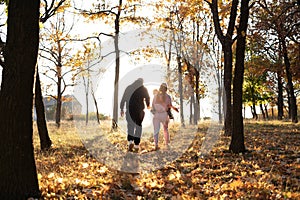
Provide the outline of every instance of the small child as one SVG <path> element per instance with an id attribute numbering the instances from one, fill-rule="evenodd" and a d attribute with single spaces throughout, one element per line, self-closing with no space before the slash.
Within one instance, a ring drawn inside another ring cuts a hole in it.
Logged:
<path id="1" fill-rule="evenodd" d="M 167 113 L 169 117 L 169 119 L 174 119 L 174 117 L 171 111 L 171 108 L 168 108 Z M 153 91 L 153 96 L 156 96 L 159 92 L 159 90 L 155 89 Z M 152 114 L 156 113 L 155 112 L 155 110 L 153 107 L 151 110 Z M 178 113 L 178 110 L 177 111 Z"/>

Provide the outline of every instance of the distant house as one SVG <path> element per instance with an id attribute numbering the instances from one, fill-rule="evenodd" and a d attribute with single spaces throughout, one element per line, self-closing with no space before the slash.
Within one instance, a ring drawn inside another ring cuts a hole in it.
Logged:
<path id="1" fill-rule="evenodd" d="M 74 95 L 65 95 L 62 99 L 62 113 L 64 114 L 65 118 L 69 118 L 73 116 L 74 115 L 80 115 L 82 110 L 82 106 L 79 101 L 78 101 Z"/>
<path id="2" fill-rule="evenodd" d="M 68 119 L 73 118 L 73 115 L 79 115 L 81 114 L 82 106 L 79 101 L 78 101 L 74 95 L 66 95 L 62 97 L 62 107 L 61 118 L 64 119 Z M 52 97 L 44 97 L 43 100 L 47 120 L 53 120 L 55 119 L 56 107 L 56 99 Z"/>
<path id="3" fill-rule="evenodd" d="M 44 106 L 46 111 L 49 110 L 54 106 L 56 106 L 56 99 L 53 99 L 55 98 L 48 96 L 50 97 L 44 97 L 43 100 Z"/>

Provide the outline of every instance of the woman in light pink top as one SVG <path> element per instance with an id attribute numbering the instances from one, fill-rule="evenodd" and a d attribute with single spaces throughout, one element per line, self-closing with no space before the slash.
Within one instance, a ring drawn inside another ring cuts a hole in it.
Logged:
<path id="1" fill-rule="evenodd" d="M 167 91 L 167 87 L 166 83 L 162 83 L 159 89 L 158 93 L 154 98 L 152 104 L 152 108 L 154 111 L 153 123 L 154 129 L 154 136 L 155 150 L 159 149 L 158 148 L 158 136 L 160 129 L 160 124 L 162 123 L 164 131 L 164 136 L 165 144 L 168 145 L 170 140 L 168 131 L 169 117 L 167 111 L 170 108 L 172 108 L 178 112 L 178 109 L 173 106 L 172 105 L 171 97 L 166 93 Z"/>

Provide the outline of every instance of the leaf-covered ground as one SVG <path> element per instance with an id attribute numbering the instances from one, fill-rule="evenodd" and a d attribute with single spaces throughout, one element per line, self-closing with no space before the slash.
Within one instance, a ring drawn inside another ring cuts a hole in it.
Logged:
<path id="1" fill-rule="evenodd" d="M 249 152 L 238 155 L 232 154 L 227 151 L 231 138 L 221 136 L 209 154 L 201 154 L 202 143 L 207 137 L 207 126 L 201 125 L 192 144 L 185 153 L 172 162 L 170 162 L 163 167 L 152 172 L 126 173 L 112 169 L 99 162 L 85 148 L 71 123 L 64 123 L 58 131 L 53 124 L 49 124 L 50 136 L 53 142 L 53 148 L 47 152 L 40 152 L 39 147 L 39 141 L 36 131 L 34 136 L 36 163 L 40 188 L 44 199 L 169 199 L 173 200 L 180 199 L 300 199 L 300 126 L 286 122 L 247 122 L 245 126 L 245 144 Z M 143 143 L 142 150 L 146 151 L 151 147 Z M 115 141 L 126 147 L 126 141 Z M 171 143 L 176 131 L 172 131 Z M 113 137 L 117 139 L 123 137 Z"/>

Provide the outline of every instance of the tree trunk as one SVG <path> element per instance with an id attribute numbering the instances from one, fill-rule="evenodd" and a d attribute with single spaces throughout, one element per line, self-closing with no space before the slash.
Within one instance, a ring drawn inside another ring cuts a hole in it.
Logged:
<path id="1" fill-rule="evenodd" d="M 114 44 L 116 56 L 115 62 L 116 62 L 115 72 L 114 91 L 114 101 L 113 110 L 112 129 L 113 131 L 117 130 L 118 126 L 118 100 L 119 82 L 119 77 L 120 63 L 120 59 L 119 40 L 120 18 L 121 12 L 122 0 L 119 0 L 119 9 L 115 19 L 115 29 Z"/>
<path id="2" fill-rule="evenodd" d="M 39 75 L 38 68 L 37 66 L 36 78 L 35 87 L 35 105 L 37 117 L 37 124 L 40 141 L 41 150 L 47 150 L 51 147 L 52 143 L 48 133 L 47 125 L 45 117 L 45 113 L 43 100 L 40 81 Z"/>
<path id="3" fill-rule="evenodd" d="M 283 51 L 284 61 L 286 69 L 287 83 L 287 88 L 290 95 L 290 106 L 289 111 L 290 109 L 291 118 L 293 123 L 297 123 L 298 122 L 297 111 L 297 105 L 296 98 L 294 92 L 294 88 L 292 80 L 292 76 L 290 68 L 290 62 L 288 57 L 286 44 L 284 39 L 281 39 Z"/>
<path id="4" fill-rule="evenodd" d="M 256 106 L 254 102 L 251 108 L 252 108 L 252 111 L 253 119 L 258 120 L 258 116 L 256 110 Z"/>
<path id="5" fill-rule="evenodd" d="M 194 93 L 193 93 L 190 98 L 190 116 L 189 121 L 191 125 L 194 124 L 194 117 L 193 110 L 193 106 L 195 106 L 195 102 Z"/>
<path id="6" fill-rule="evenodd" d="M 280 71 L 277 71 L 277 80 L 278 78 L 277 83 L 278 91 L 277 104 L 278 116 L 278 120 L 282 120 L 284 115 L 283 114 L 283 87 L 281 73 Z"/>
<path id="7" fill-rule="evenodd" d="M 230 136 L 232 133 L 232 111 L 231 96 L 231 92 L 232 72 L 232 51 L 231 40 L 229 41 L 227 41 L 224 47 L 224 83 L 225 95 L 224 110 L 225 115 L 224 124 L 225 134 L 226 136 Z"/>
<path id="8" fill-rule="evenodd" d="M 32 123 L 33 93 L 34 75 L 37 58 L 39 42 L 39 10 L 40 2 L 37 0 L 10 0 L 8 8 L 8 25 L 6 46 L 4 54 L 3 74 L 0 95 L 0 131 L 0 150 L 1 154 L 0 159 L 0 199 L 26 199 L 30 197 L 39 198 L 40 194 L 34 157 L 32 136 L 33 130 Z"/>
<path id="9" fill-rule="evenodd" d="M 268 108 L 267 104 L 264 104 L 265 113 L 267 121 L 268 119 L 269 121 L 269 117 Z"/>
<path id="10" fill-rule="evenodd" d="M 260 108 L 262 114 L 263 120 L 266 120 L 266 116 L 262 105 L 261 103 L 259 104 Z"/>
<path id="11" fill-rule="evenodd" d="M 89 87 L 89 76 L 87 82 L 84 76 L 82 76 L 84 86 L 85 90 L 85 94 L 86 106 L 86 118 L 85 116 L 86 120 L 86 125 L 88 125 L 89 113 L 89 101 L 88 97 Z"/>
<path id="12" fill-rule="evenodd" d="M 195 87 L 196 93 L 196 97 L 195 108 L 194 113 L 195 111 L 195 119 L 194 124 L 196 124 L 197 125 L 199 121 L 201 116 L 200 107 L 200 73 L 201 69 L 200 62 L 201 59 L 201 63 L 203 59 L 203 53 L 201 56 L 201 58 L 200 58 L 198 53 L 196 54 L 195 71 L 195 75 L 196 89 Z M 198 44 L 202 43 L 200 41 L 200 26 L 198 22 L 196 24 L 196 37 L 194 40 L 194 42 L 196 38 L 196 43 L 193 44 L 196 45 L 196 52 L 198 52 L 200 51 L 200 45 Z"/>
<path id="13" fill-rule="evenodd" d="M 256 110 L 256 104 L 257 100 L 255 95 L 254 86 L 251 86 L 250 90 L 251 92 L 252 109 L 252 111 L 253 119 L 258 120 L 258 116 Z"/>
<path id="14" fill-rule="evenodd" d="M 223 114 L 222 109 L 222 88 L 220 83 L 221 81 L 220 82 L 220 78 L 218 75 L 218 110 L 219 122 L 221 125 L 222 121 L 222 112 Z"/>
<path id="15" fill-rule="evenodd" d="M 287 109 L 288 113 L 288 119 L 292 119 L 291 108 L 291 100 L 290 93 L 288 88 L 286 88 L 287 96 L 288 110 Z"/>
<path id="16" fill-rule="evenodd" d="M 95 105 L 96 111 L 96 115 L 98 124 L 100 124 L 99 112 L 98 105 L 95 95 L 93 87 L 91 87 L 91 91 L 93 100 Z"/>
<path id="17" fill-rule="evenodd" d="M 213 15 L 213 20 L 216 33 L 219 40 L 221 42 L 224 56 L 224 88 L 225 92 L 224 97 L 225 103 L 223 104 L 224 110 L 225 121 L 224 122 L 225 135 L 230 136 L 232 132 L 232 115 L 231 94 L 232 72 L 232 45 L 233 41 L 232 39 L 237 13 L 238 0 L 233 0 L 231 6 L 230 17 L 228 25 L 227 33 L 224 35 L 222 32 L 219 16 L 218 9 L 218 0 L 214 0 L 209 4 Z"/>
<path id="18" fill-rule="evenodd" d="M 233 84 L 234 85 L 233 90 L 233 111 L 234 109 L 233 115 L 232 126 L 233 124 L 232 131 L 232 135 L 229 150 L 235 153 L 240 153 L 246 151 L 244 143 L 244 129 L 242 113 L 242 94 L 244 70 L 245 47 L 246 45 L 246 35 L 248 23 L 249 13 L 249 0 L 241 0 L 241 14 L 239 27 L 237 31 L 238 36 L 237 40 L 236 49 L 236 61 L 234 77 Z"/>
<path id="19" fill-rule="evenodd" d="M 200 118 L 200 93 L 199 95 L 200 89 L 200 84 L 199 86 L 200 78 L 200 72 L 198 70 L 194 70 L 196 71 L 196 77 L 195 75 L 196 83 L 196 89 L 195 87 L 196 93 L 195 105 L 194 112 L 194 124 L 198 124 L 198 122 Z"/>
<path id="20" fill-rule="evenodd" d="M 61 84 L 62 80 L 60 75 L 58 75 L 57 90 L 56 106 L 56 124 L 58 128 L 60 127 L 61 117 L 61 111 L 62 103 L 62 99 Z"/>
<path id="21" fill-rule="evenodd" d="M 183 106 L 183 95 L 182 78 L 182 74 L 181 57 L 179 56 L 177 56 L 178 73 L 178 80 L 179 84 L 178 84 L 180 99 L 180 116 L 181 126 L 184 127 L 185 127 L 184 117 Z"/>

